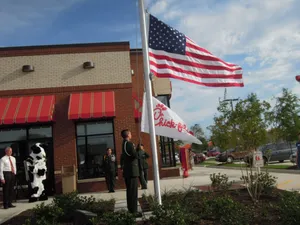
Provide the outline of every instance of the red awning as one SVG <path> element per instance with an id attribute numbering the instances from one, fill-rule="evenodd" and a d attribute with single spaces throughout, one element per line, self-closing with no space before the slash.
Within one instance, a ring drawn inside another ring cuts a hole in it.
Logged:
<path id="1" fill-rule="evenodd" d="M 77 93 L 71 94 L 70 99 L 68 117 L 73 120 L 80 119 L 100 118 L 105 117 L 115 117 L 115 101 L 114 92 L 90 92 L 88 93 Z"/>
<path id="2" fill-rule="evenodd" d="M 55 96 L 32 96 L 18 97 L 4 98 L 0 98 L 0 124 L 20 124 L 29 123 L 44 122 L 48 122 L 53 120 L 53 114 L 55 102 Z"/>

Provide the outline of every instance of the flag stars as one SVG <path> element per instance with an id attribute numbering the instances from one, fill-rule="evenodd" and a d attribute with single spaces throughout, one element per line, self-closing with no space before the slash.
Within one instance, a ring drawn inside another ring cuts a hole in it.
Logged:
<path id="1" fill-rule="evenodd" d="M 151 15 L 150 16 L 149 37 L 149 48 L 170 52 L 170 53 L 185 54 L 185 46 L 186 40 L 185 36 L 172 27 L 168 26 Z"/>

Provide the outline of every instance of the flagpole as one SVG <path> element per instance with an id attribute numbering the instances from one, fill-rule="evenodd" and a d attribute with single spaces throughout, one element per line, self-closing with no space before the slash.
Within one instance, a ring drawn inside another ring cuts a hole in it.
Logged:
<path id="1" fill-rule="evenodd" d="M 160 182 L 159 171 L 157 151 L 157 147 L 155 129 L 154 119 L 153 112 L 152 91 L 152 87 L 150 77 L 149 57 L 148 52 L 147 34 L 146 23 L 146 18 L 144 4 L 144 0 L 139 0 L 140 25 L 142 42 L 143 53 L 144 73 L 144 77 L 146 96 L 147 107 L 148 111 L 149 127 L 150 136 L 153 161 L 154 186 L 155 195 L 159 204 L 161 205 L 162 203 L 161 197 Z"/>

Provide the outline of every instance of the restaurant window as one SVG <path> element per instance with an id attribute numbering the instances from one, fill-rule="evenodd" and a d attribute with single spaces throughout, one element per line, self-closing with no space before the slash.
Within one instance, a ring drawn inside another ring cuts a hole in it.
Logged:
<path id="1" fill-rule="evenodd" d="M 112 148 L 114 152 L 114 140 L 113 121 L 99 121 L 99 122 L 77 123 L 77 148 L 78 170 L 78 180 L 104 177 L 103 164 L 103 157 L 105 154 L 107 148 Z"/>

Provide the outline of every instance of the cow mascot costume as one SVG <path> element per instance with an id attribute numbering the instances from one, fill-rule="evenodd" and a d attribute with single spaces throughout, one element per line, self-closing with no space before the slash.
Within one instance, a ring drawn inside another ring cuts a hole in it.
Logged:
<path id="1" fill-rule="evenodd" d="M 48 199 L 45 189 L 46 176 L 47 172 L 46 157 L 45 149 L 47 145 L 39 143 L 35 143 L 31 148 L 32 151 L 26 161 L 28 177 L 29 187 L 29 202 L 44 201 Z"/>

